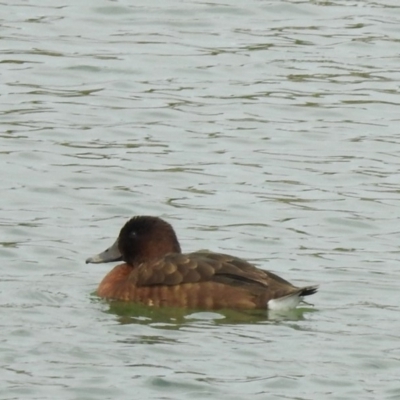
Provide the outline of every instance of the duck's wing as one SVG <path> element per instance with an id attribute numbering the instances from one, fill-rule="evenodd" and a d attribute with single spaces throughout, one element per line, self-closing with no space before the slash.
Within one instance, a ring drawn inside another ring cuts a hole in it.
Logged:
<path id="1" fill-rule="evenodd" d="M 133 278 L 135 281 L 136 286 L 173 285 L 211 281 L 238 286 L 247 286 L 258 287 L 263 290 L 271 284 L 275 284 L 293 287 L 290 283 L 276 275 L 266 271 L 257 268 L 251 264 L 241 259 L 228 255 L 216 253 L 197 252 L 188 254 L 168 254 L 162 259 L 152 263 L 143 264 L 137 268 L 137 272 Z"/>

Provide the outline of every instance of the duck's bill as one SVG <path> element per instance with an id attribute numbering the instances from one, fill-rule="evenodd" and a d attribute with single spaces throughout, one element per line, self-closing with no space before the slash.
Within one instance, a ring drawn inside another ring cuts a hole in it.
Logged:
<path id="1" fill-rule="evenodd" d="M 93 256 L 86 259 L 86 263 L 105 263 L 109 262 L 122 261 L 122 256 L 118 248 L 118 239 L 112 246 L 103 252 Z"/>

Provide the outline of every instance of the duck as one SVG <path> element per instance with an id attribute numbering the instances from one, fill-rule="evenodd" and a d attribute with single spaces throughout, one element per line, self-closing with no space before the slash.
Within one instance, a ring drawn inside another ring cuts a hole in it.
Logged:
<path id="1" fill-rule="evenodd" d="M 277 311 L 291 310 L 304 301 L 304 297 L 317 293 L 318 285 L 297 287 L 274 273 L 259 268 L 240 258 L 225 254 L 206 251 L 183 253 L 176 234 L 172 226 L 163 219 L 153 216 L 135 216 L 127 221 L 120 231 L 119 235 L 114 244 L 103 252 L 86 259 L 86 263 L 102 263 L 123 261 L 106 275 L 98 286 L 97 295 L 105 299 L 141 303 L 149 306 L 162 307 L 173 307 L 204 310 L 232 309 L 241 310 L 263 309 Z"/>

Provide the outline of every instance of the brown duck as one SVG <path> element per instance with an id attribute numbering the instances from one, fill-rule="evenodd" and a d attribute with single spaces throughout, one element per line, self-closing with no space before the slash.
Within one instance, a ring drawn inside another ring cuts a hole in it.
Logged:
<path id="1" fill-rule="evenodd" d="M 117 241 L 107 250 L 86 260 L 86 263 L 101 263 L 117 261 L 125 261 L 109 272 L 102 281 L 97 290 L 97 294 L 103 298 L 137 302 L 153 306 L 185 307 L 195 309 L 258 309 L 285 310 L 294 308 L 302 301 L 304 296 L 313 295 L 317 290 L 317 286 L 296 287 L 287 281 L 272 273 L 258 268 L 239 258 L 228 255 L 203 251 L 182 254 L 179 242 L 172 226 L 158 217 L 146 216 L 136 216 L 129 220 L 121 230 Z"/>

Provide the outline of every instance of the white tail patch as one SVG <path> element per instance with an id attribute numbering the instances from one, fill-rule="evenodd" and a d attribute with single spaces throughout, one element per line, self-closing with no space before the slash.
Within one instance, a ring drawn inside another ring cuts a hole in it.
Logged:
<path id="1" fill-rule="evenodd" d="M 302 297 L 298 293 L 294 293 L 280 298 L 272 299 L 268 301 L 268 310 L 273 311 L 279 311 L 277 312 L 287 311 L 291 310 L 297 307 L 298 304 L 302 301 Z"/>

